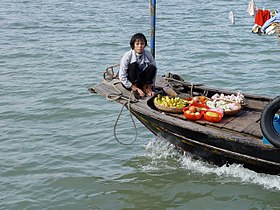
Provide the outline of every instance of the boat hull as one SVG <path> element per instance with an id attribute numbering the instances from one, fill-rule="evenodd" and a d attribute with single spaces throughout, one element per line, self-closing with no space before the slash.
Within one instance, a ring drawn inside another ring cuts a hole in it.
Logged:
<path id="1" fill-rule="evenodd" d="M 228 142 L 226 143 L 224 138 L 220 139 L 215 137 L 214 139 L 217 143 L 216 145 L 204 143 L 209 141 L 209 143 L 214 142 L 209 137 L 202 134 L 197 133 L 190 129 L 181 128 L 177 126 L 173 126 L 169 123 L 165 123 L 161 121 L 141 113 L 134 110 L 131 110 L 134 116 L 148 129 L 156 136 L 159 136 L 167 140 L 175 146 L 178 150 L 192 154 L 196 158 L 212 163 L 219 166 L 231 164 L 235 163 L 243 165 L 246 168 L 248 168 L 257 172 L 266 173 L 276 175 L 280 175 L 280 164 L 277 162 L 260 158 L 258 155 L 261 151 L 255 147 L 252 147 L 250 152 L 247 148 L 247 154 L 244 154 L 233 151 L 233 147 L 239 147 L 240 150 L 240 144 L 233 142 Z M 278 157 L 270 157 L 274 159 Z"/>
<path id="2" fill-rule="evenodd" d="M 119 80 L 113 80 L 109 82 L 105 81 L 93 87 L 92 92 L 96 92 L 111 100 L 114 95 L 115 101 L 126 106 L 133 115 L 147 128 L 155 135 L 162 137 L 176 146 L 179 150 L 193 154 L 197 158 L 219 165 L 231 164 L 234 163 L 241 164 L 245 167 L 256 171 L 271 174 L 280 174 L 280 149 L 272 145 L 267 145 L 263 143 L 259 120 L 263 109 L 272 100 L 268 97 L 247 94 L 245 95 L 246 101 L 245 107 L 237 115 L 226 117 L 218 123 L 213 123 L 202 120 L 195 121 L 190 121 L 185 118 L 183 114 L 177 114 L 164 112 L 159 110 L 154 106 L 153 99 L 149 97 L 131 101 L 131 95 L 129 91 L 123 87 Z M 190 90 L 194 93 L 201 94 L 207 93 L 209 98 L 216 93 L 234 94 L 233 92 L 204 86 L 199 84 L 195 85 L 180 81 L 182 92 L 186 92 Z M 164 82 L 162 78 L 158 78 L 157 86 L 158 92 L 156 93 L 161 93 Z"/>

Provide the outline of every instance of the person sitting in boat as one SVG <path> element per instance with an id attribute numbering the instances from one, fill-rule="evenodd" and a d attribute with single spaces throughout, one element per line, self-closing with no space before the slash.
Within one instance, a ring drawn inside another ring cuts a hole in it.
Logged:
<path id="1" fill-rule="evenodd" d="M 156 74 L 157 69 L 155 60 L 151 52 L 145 49 L 147 45 L 147 40 L 144 34 L 140 33 L 136 33 L 131 37 L 130 44 L 131 50 L 130 50 L 124 54 L 120 62 L 119 78 L 122 83 L 126 88 L 134 91 L 138 93 L 142 97 L 146 95 L 150 96 L 154 96 L 153 88 L 155 80 Z"/>

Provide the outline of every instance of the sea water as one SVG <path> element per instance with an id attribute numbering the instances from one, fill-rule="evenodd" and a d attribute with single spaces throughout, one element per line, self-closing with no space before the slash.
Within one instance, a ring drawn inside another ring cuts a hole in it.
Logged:
<path id="1" fill-rule="evenodd" d="M 108 1 L 70 0 L 56 1 L 2 0 L 0 8 L 0 126 L 1 130 L 0 192 L 0 210 L 61 209 L 280 209 L 280 177 L 253 172 L 238 165 L 218 167 L 192 158 L 190 154 L 181 155 L 164 139 L 156 138 L 136 120 L 136 131 L 127 111 L 124 111 L 116 130 L 121 142 L 130 144 L 138 133 L 136 142 L 128 146 L 120 145 L 113 136 L 113 128 L 122 106 L 100 96 L 89 93 L 87 89 L 102 80 L 103 73 L 106 68 L 119 62 L 124 52 L 128 50 L 130 37 L 137 32 L 143 32 L 150 42 L 149 1 L 130 1 L 112 0 Z M 156 37 L 156 58 L 159 76 L 170 72 L 175 73 L 192 82 L 273 97 L 279 95 L 279 58 L 280 48 L 276 36 L 260 36 L 250 33 L 255 19 L 247 14 L 247 1 L 218 1 L 157 0 Z M 255 1 L 258 7 L 278 9 L 278 1 Z M 227 16 L 231 10 L 235 15 L 235 23 L 233 26 Z"/>

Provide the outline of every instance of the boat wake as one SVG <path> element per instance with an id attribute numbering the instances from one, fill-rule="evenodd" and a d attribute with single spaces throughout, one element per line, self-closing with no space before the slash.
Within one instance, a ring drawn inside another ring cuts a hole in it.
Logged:
<path id="1" fill-rule="evenodd" d="M 148 165 L 142 166 L 143 170 L 151 172 L 161 171 L 165 170 L 168 174 L 168 171 L 172 170 L 172 171 L 180 169 L 186 172 L 191 174 L 210 175 L 214 175 L 219 177 L 218 181 L 223 184 L 235 182 L 246 184 L 255 184 L 261 186 L 266 189 L 270 189 L 280 191 L 280 176 L 274 175 L 265 174 L 256 172 L 248 169 L 239 164 L 225 165 L 220 167 L 200 160 L 195 159 L 191 154 L 187 153 L 183 155 L 176 150 L 174 146 L 164 139 L 160 138 L 161 139 L 153 139 L 148 142 L 145 146 L 146 154 L 144 155 L 151 160 Z"/>

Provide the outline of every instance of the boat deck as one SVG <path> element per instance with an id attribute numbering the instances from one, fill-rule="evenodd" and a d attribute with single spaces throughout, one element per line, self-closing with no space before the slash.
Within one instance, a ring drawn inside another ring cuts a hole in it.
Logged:
<path id="1" fill-rule="evenodd" d="M 206 121 L 202 119 L 194 122 L 202 125 L 215 127 L 220 129 L 224 129 L 233 132 L 237 132 L 252 135 L 258 138 L 262 138 L 262 133 L 260 127 L 260 123 L 259 123 L 261 115 L 261 112 L 253 111 L 249 111 L 245 109 L 243 110 L 242 110 L 237 114 L 233 116 L 224 116 L 222 120 L 221 121 L 217 123 L 211 122 Z M 184 120 L 189 120 L 182 114 L 178 114 L 166 113 L 164 114 L 170 115 L 174 117 L 177 117 Z M 159 110 L 159 112 L 163 112 L 161 111 Z"/>
<path id="2" fill-rule="evenodd" d="M 240 112 L 232 116 L 224 116 L 220 122 L 216 123 L 209 122 L 202 119 L 194 122 L 202 125 L 216 127 L 216 128 L 228 130 L 230 132 L 236 132 L 246 134 L 262 139 L 263 134 L 262 134 L 260 126 L 260 120 L 263 108 L 272 100 L 270 98 L 263 96 L 258 96 L 254 95 L 246 94 L 245 98 L 246 100 L 246 106 L 244 106 Z M 191 88 L 193 92 L 203 93 L 206 89 L 209 97 L 217 92 L 221 92 L 221 91 L 225 94 L 231 94 L 234 92 L 227 90 L 223 90 L 205 86 L 201 84 L 194 84 L 189 82 L 183 81 L 183 85 L 185 90 L 190 90 Z M 165 84 L 163 77 L 157 77 L 156 85 L 159 89 L 163 88 L 162 84 Z M 164 113 L 182 119 L 187 120 L 183 114 L 178 114 Z M 150 107 L 156 108 L 150 103 Z M 174 81 L 177 83 L 179 81 Z"/>
<path id="3" fill-rule="evenodd" d="M 210 126 L 214 128 L 225 130 L 229 132 L 233 132 L 242 133 L 246 135 L 254 136 L 256 138 L 262 140 L 262 134 L 259 121 L 261 116 L 261 111 L 267 102 L 266 99 L 263 104 L 255 104 L 254 99 L 248 98 L 247 102 L 247 106 L 243 108 L 240 112 L 233 116 L 224 116 L 220 122 L 216 123 L 209 122 L 202 119 L 192 123 L 197 123 L 204 126 Z M 121 91 L 123 96 L 128 98 L 130 92 L 124 89 L 118 90 L 112 86 L 112 82 L 107 85 L 106 82 L 99 84 L 98 91 L 101 94 L 105 96 L 109 93 L 112 93 L 116 95 L 121 93 L 118 91 Z M 145 105 L 160 113 L 163 113 L 154 106 L 150 97 L 145 98 L 141 99 L 137 102 Z M 168 113 L 164 113 L 164 114 L 188 121 L 184 115 L 180 114 Z M 251 108 L 253 105 L 254 109 Z M 120 86 L 117 87 L 120 88 Z"/>

